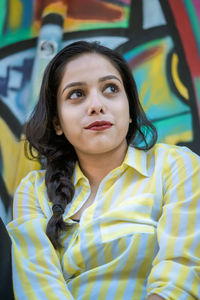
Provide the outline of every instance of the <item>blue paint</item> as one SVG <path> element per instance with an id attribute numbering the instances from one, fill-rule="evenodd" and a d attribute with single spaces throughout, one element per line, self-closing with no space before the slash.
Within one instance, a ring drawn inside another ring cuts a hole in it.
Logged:
<path id="1" fill-rule="evenodd" d="M 33 19 L 33 10 L 34 0 L 21 0 L 23 7 L 23 13 L 22 26 L 26 28 L 30 27 L 32 25 Z"/>
<path id="2" fill-rule="evenodd" d="M 143 12 L 143 28 L 146 29 L 158 26 L 165 25 L 166 25 L 166 22 L 162 9 L 158 0 L 143 0 L 143 6 L 142 4 Z"/>

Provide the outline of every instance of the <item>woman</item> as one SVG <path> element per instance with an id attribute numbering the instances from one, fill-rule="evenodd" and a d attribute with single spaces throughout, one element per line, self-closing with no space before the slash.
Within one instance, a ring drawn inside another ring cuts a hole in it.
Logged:
<path id="1" fill-rule="evenodd" d="M 200 178 L 199 157 L 186 148 L 161 144 L 155 145 L 157 136 L 155 128 L 147 119 L 138 99 L 136 87 L 129 68 L 121 56 L 115 52 L 96 43 L 76 42 L 62 49 L 49 64 L 44 75 L 39 100 L 28 124 L 26 133 L 32 155 L 34 157 L 33 149 L 46 160 L 45 170 L 31 172 L 22 181 L 16 193 L 14 204 L 14 219 L 8 227 L 13 244 L 13 270 L 15 295 L 17 299 L 132 299 L 136 300 L 145 299 L 151 300 L 168 299 L 197 299 L 199 295 L 200 273 L 200 234 L 198 228 L 200 217 Z"/>

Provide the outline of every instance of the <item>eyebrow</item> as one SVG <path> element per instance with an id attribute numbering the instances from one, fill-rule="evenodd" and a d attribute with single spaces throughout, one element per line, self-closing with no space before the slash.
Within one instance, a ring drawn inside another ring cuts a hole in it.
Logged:
<path id="1" fill-rule="evenodd" d="M 77 86 L 82 86 L 86 85 L 86 82 L 72 82 L 68 84 L 67 84 L 62 91 L 61 95 L 63 94 L 66 89 Z M 103 77 L 102 77 L 97 81 L 101 82 L 112 79 L 116 79 L 117 80 L 121 83 L 122 83 L 120 79 L 114 75 L 108 75 Z"/>
<path id="2" fill-rule="evenodd" d="M 112 79 L 116 79 L 117 80 L 121 83 L 121 81 L 117 76 L 113 75 L 109 75 L 105 76 L 99 79 L 99 82 L 101 82 Z"/>

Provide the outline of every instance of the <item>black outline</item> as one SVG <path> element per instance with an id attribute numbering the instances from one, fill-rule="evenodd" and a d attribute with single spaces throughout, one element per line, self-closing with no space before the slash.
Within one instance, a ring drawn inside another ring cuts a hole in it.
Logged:
<path id="1" fill-rule="evenodd" d="M 3 102 L 1 98 L 0 99 L 0 116 L 4 121 L 10 129 L 12 133 L 16 136 L 17 139 L 20 139 L 21 134 L 22 130 L 23 127 L 15 116 L 6 104 Z"/>
<path id="2" fill-rule="evenodd" d="M 1 199 L 7 213 L 9 208 L 12 204 L 12 195 L 9 195 L 8 191 L 7 190 L 6 186 L 1 173 L 0 174 L 0 192 L 1 190 L 0 199 Z"/>
<path id="3" fill-rule="evenodd" d="M 42 18 L 42 22 L 41 26 L 47 25 L 48 24 L 52 24 L 57 25 L 61 27 L 63 26 L 64 19 L 63 18 L 61 15 L 55 13 L 51 13 L 47 15 Z"/>
<path id="4" fill-rule="evenodd" d="M 18 52 L 28 50 L 37 46 L 37 38 L 31 38 L 33 39 L 29 39 L 17 42 L 13 44 L 8 45 L 4 47 L 0 48 L 0 59 L 2 59 L 6 58 L 6 57 L 17 53 Z"/>

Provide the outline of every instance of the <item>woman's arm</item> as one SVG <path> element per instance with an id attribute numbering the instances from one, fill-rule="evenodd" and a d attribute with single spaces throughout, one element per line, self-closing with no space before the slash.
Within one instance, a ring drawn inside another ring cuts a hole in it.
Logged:
<path id="1" fill-rule="evenodd" d="M 38 175 L 39 173 L 35 172 L 30 174 L 22 181 L 16 193 L 14 203 L 14 220 L 7 226 L 12 242 L 12 258 L 13 280 L 15 298 L 19 300 L 23 299 L 34 300 L 42 299 L 45 300 L 68 300 L 68 299 L 72 300 L 73 298 L 64 279 L 60 262 L 60 257 L 59 252 L 55 250 L 46 234 L 46 228 L 48 220 L 48 203 L 45 203 L 45 195 L 42 195 L 46 209 L 41 209 L 41 206 L 38 200 L 38 191 L 37 187 L 41 185 L 42 178 Z"/>
<path id="2" fill-rule="evenodd" d="M 200 157 L 194 154 L 188 149 L 177 147 L 171 147 L 167 152 L 165 158 L 165 163 L 162 176 L 164 185 L 163 194 L 163 205 L 162 214 L 157 225 L 157 238 L 159 249 L 157 254 L 153 262 L 153 266 L 149 276 L 147 289 L 148 295 L 155 294 L 163 295 L 167 299 L 175 299 L 173 300 L 184 299 L 193 300 L 199 298 L 200 266 L 200 210 Z"/>

